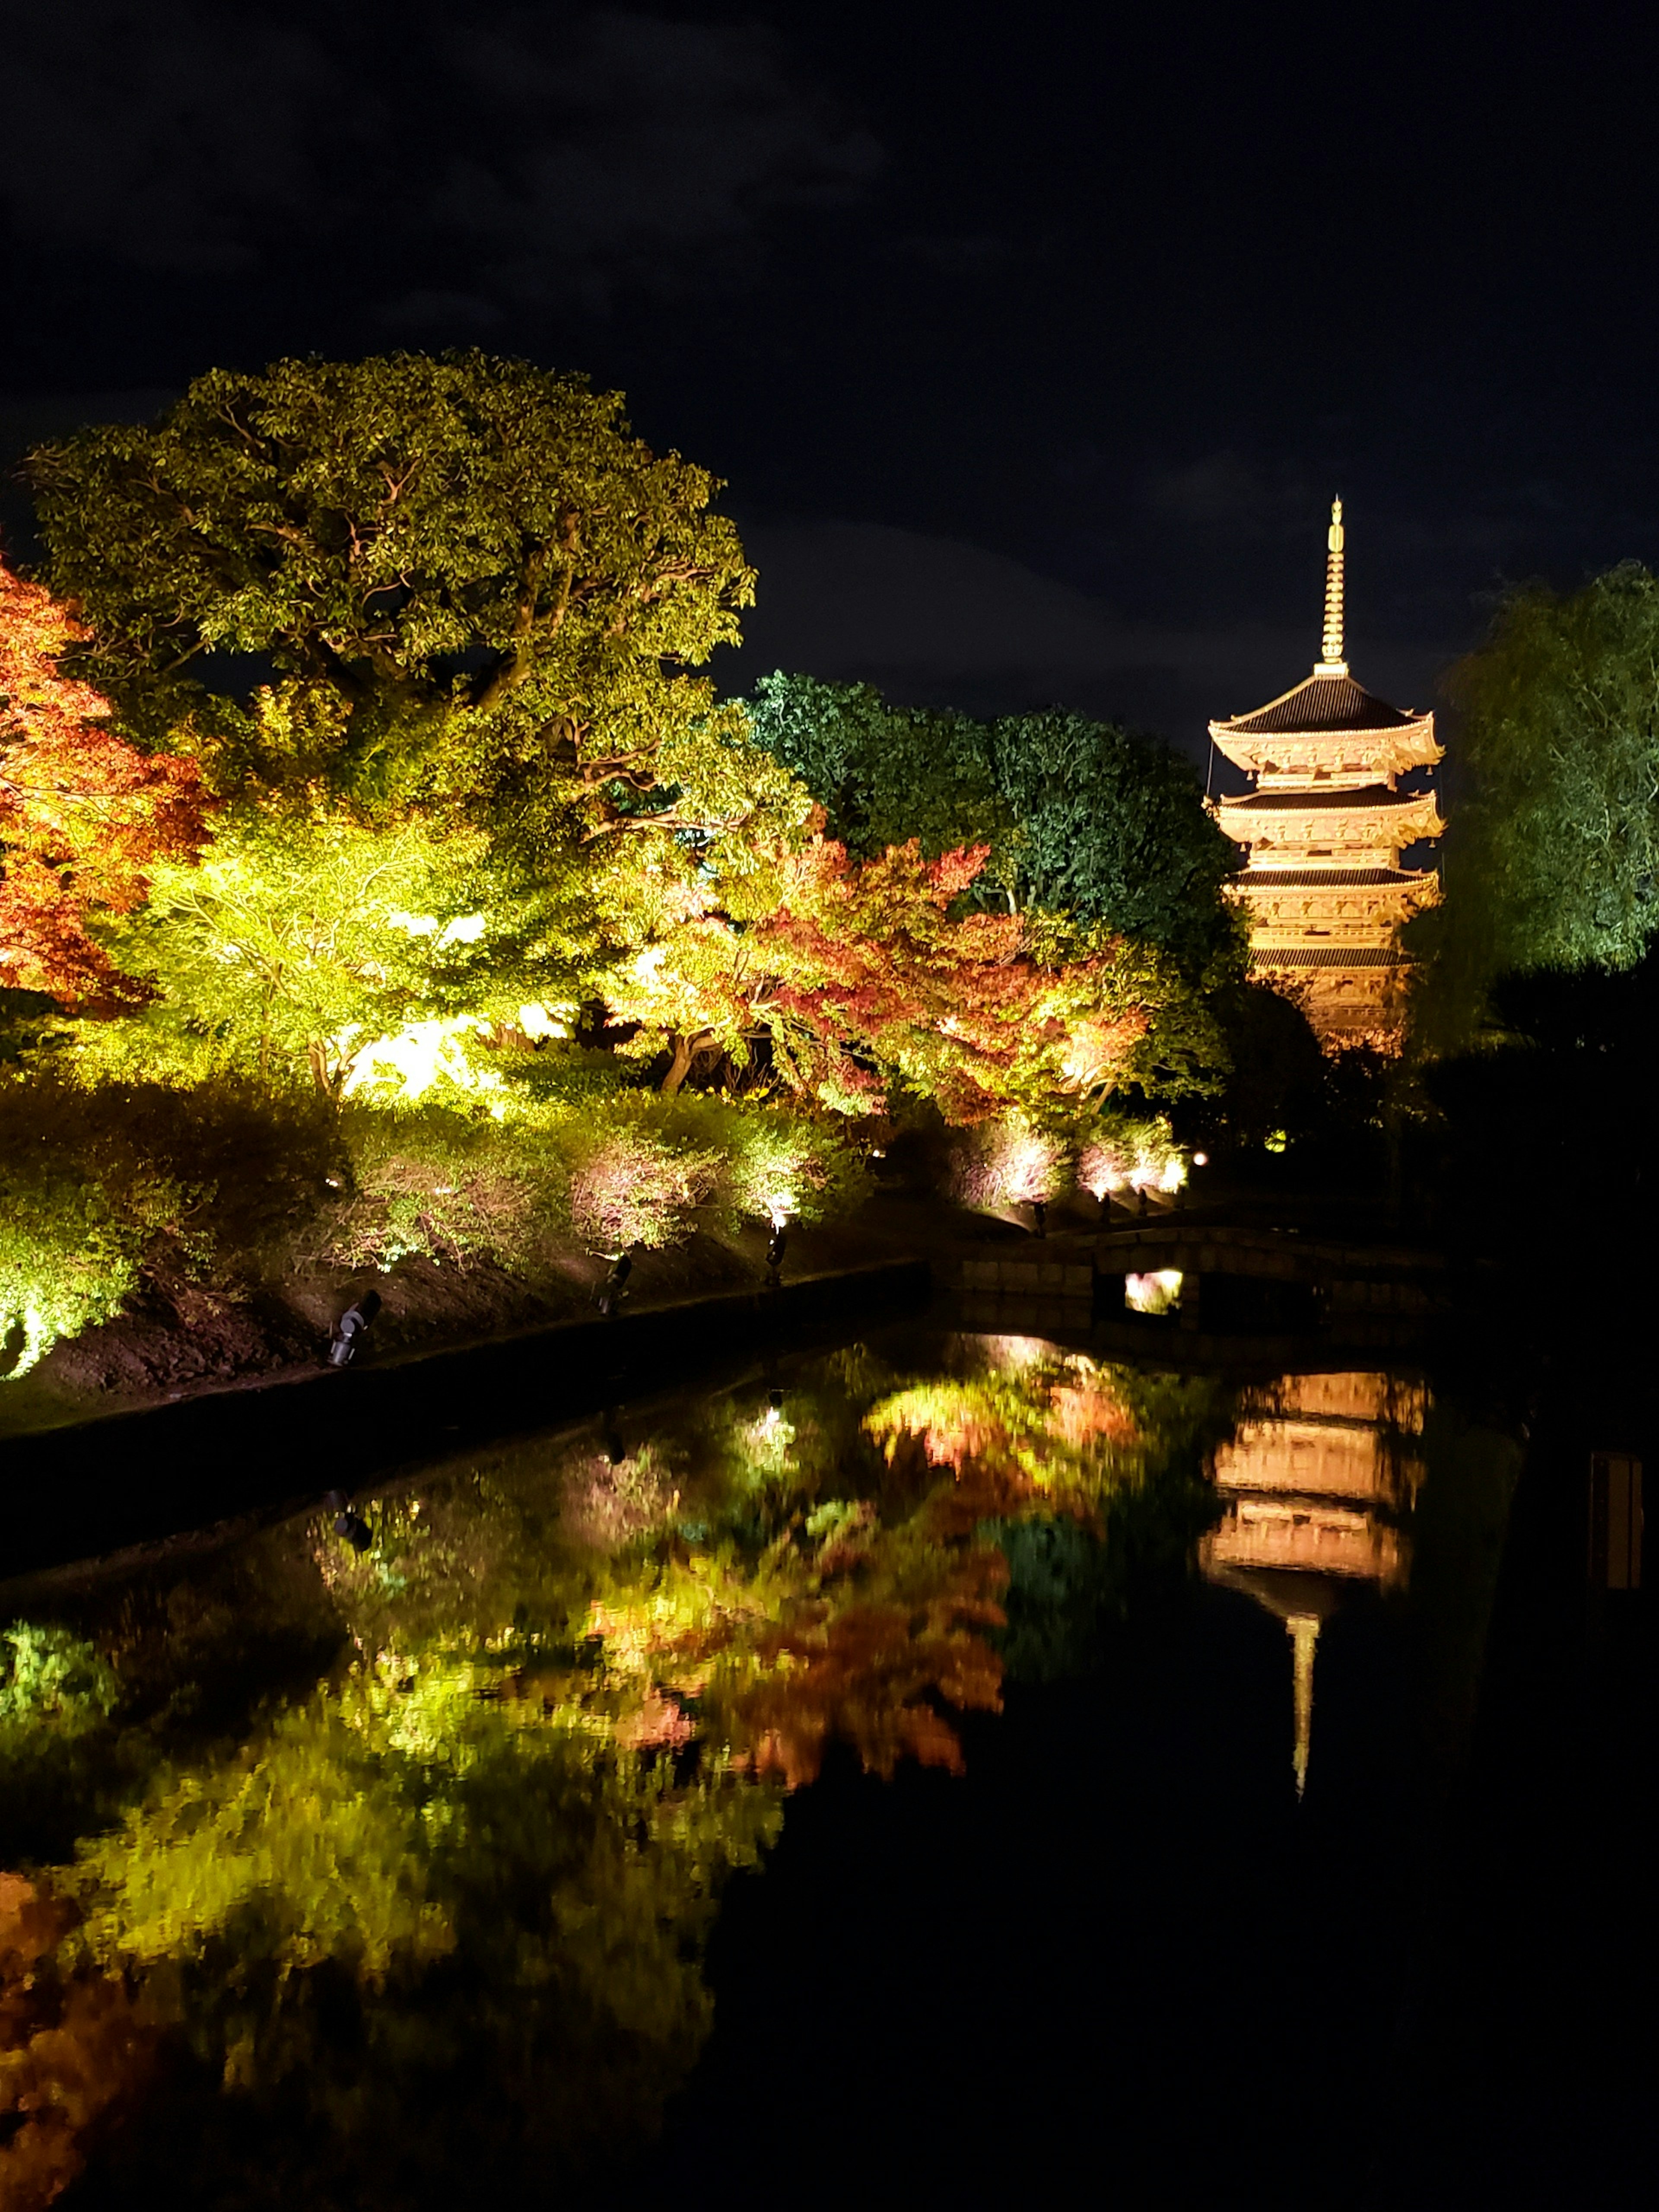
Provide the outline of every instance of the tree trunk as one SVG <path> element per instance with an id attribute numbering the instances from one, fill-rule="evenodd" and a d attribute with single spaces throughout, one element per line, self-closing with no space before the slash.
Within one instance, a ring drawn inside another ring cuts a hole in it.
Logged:
<path id="1" fill-rule="evenodd" d="M 677 1092 L 690 1070 L 693 1057 L 693 1049 L 690 1039 L 678 1034 L 673 1040 L 671 1064 L 662 1080 L 660 1091 L 663 1095 L 672 1095 Z"/>
<path id="2" fill-rule="evenodd" d="M 665 1096 L 676 1094 L 688 1075 L 699 1051 L 712 1041 L 712 1033 L 706 1030 L 693 1036 L 678 1034 L 673 1037 L 671 1063 L 660 1085 L 660 1093 Z"/>

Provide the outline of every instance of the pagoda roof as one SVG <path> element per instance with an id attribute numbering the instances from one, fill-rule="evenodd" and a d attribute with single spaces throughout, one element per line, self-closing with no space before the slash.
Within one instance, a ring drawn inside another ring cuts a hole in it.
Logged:
<path id="1" fill-rule="evenodd" d="M 1347 674 L 1330 675 L 1315 672 L 1266 705 L 1249 713 L 1217 720 L 1212 728 L 1240 735 L 1386 733 L 1432 722 L 1432 716 L 1397 708 L 1370 693 Z"/>
<path id="2" fill-rule="evenodd" d="M 1390 968 L 1408 964 L 1395 947 L 1316 945 L 1302 944 L 1277 947 L 1252 948 L 1251 965 L 1316 968 L 1340 968 L 1343 967 Z"/>
<path id="3" fill-rule="evenodd" d="M 1314 887 L 1317 888 L 1419 884 L 1436 872 L 1397 869 L 1387 867 L 1336 868 L 1316 866 L 1275 867 L 1270 863 L 1254 864 L 1236 879 L 1241 886 L 1254 884 L 1288 888 Z"/>
<path id="4" fill-rule="evenodd" d="M 1245 793 L 1223 797 L 1219 803 L 1224 811 L 1304 812 L 1311 809 L 1345 811 L 1355 809 L 1402 808 L 1419 805 L 1433 793 L 1403 793 L 1380 784 L 1348 788 L 1333 785 L 1317 785 L 1291 790 L 1255 790 Z"/>

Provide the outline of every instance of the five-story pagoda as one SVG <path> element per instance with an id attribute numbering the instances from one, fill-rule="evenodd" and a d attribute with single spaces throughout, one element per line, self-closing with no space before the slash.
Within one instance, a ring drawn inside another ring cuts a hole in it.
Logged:
<path id="1" fill-rule="evenodd" d="M 1439 762 L 1432 714 L 1399 710 L 1366 691 L 1350 676 L 1344 649 L 1344 537 L 1339 499 L 1329 527 L 1322 658 L 1303 682 L 1256 711 L 1209 723 L 1211 738 L 1228 759 L 1253 776 L 1254 789 L 1218 803 L 1219 824 L 1249 854 L 1237 889 L 1249 914 L 1253 972 L 1281 988 L 1295 986 L 1321 1038 L 1329 1044 L 1394 1044 L 1402 1016 L 1398 929 L 1408 915 L 1439 896 L 1437 872 L 1401 867 L 1401 851 L 1418 840 L 1437 838 L 1443 827 L 1432 792 L 1402 793 L 1400 777 Z"/>

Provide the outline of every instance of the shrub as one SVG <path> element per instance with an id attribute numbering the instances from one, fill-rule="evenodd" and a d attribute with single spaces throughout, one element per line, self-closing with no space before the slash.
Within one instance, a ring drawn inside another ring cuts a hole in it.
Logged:
<path id="1" fill-rule="evenodd" d="M 470 1257 L 489 1257 L 508 1265 L 532 1265 L 545 1243 L 562 1178 L 537 1132 L 506 1128 L 488 1114 L 427 1102 L 405 1109 L 350 1104 L 341 1119 L 351 1170 L 350 1190 L 329 1222 L 319 1256 L 351 1268 L 371 1266 L 386 1272 L 404 1257 L 420 1254 L 463 1266 Z"/>
<path id="2" fill-rule="evenodd" d="M 1050 1200 L 1063 1188 L 1067 1179 L 1067 1146 L 1064 1139 L 1011 1115 L 976 1125 L 963 1132 L 950 1146 L 948 1173 L 951 1194 L 963 1205 L 985 1207 Z"/>
<path id="3" fill-rule="evenodd" d="M 0 1376 L 21 1375 L 58 1341 L 114 1316 L 148 1267 L 205 1276 L 279 1271 L 289 1263 L 296 1240 L 328 1200 L 330 1178 L 342 1183 L 345 1169 L 334 1117 L 320 1102 L 220 1077 L 194 1086 L 140 1083 L 86 1085 L 52 1071 L 0 1083 Z"/>
<path id="4" fill-rule="evenodd" d="M 1132 1188 L 1176 1188 L 1185 1179 L 1185 1161 L 1173 1140 L 1168 1122 L 1161 1117 L 1137 1118 L 1118 1115 L 1100 1115 L 1092 1121 L 1077 1158 L 1076 1182 L 1101 1201 L 1112 1193 Z"/>
<path id="5" fill-rule="evenodd" d="M 726 1220 L 783 1218 L 817 1223 L 852 1211 L 868 1194 L 870 1182 L 862 1158 L 837 1127 L 782 1108 L 683 1094 L 665 1103 L 660 1125 L 668 1135 L 720 1157 L 713 1200 Z"/>
<path id="6" fill-rule="evenodd" d="M 685 1216 L 713 1192 L 720 1164 L 716 1153 L 689 1148 L 675 1150 L 639 1115 L 603 1125 L 574 1124 L 561 1134 L 572 1164 L 566 1202 L 570 1225 L 585 1243 L 596 1249 L 617 1253 L 636 1245 L 653 1249 L 673 1242 L 689 1227 Z"/>

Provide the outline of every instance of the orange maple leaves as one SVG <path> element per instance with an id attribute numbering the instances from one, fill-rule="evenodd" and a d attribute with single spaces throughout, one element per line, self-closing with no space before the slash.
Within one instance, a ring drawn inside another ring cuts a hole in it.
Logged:
<path id="1" fill-rule="evenodd" d="M 143 901 L 155 862 L 193 856 L 204 837 L 203 795 L 194 764 L 171 756 L 146 756 L 112 734 L 105 723 L 109 705 L 94 688 L 62 672 L 59 659 L 85 633 L 70 611 L 42 587 L 19 578 L 0 561 L 0 987 L 43 991 L 66 1006 L 105 1012 L 142 1002 L 147 989 L 121 973 L 88 927 L 90 909 L 125 915 Z"/>
<path id="2" fill-rule="evenodd" d="M 118 1979 L 88 1973 L 63 1974 L 52 1955 L 76 1915 L 63 1900 L 19 1875 L 0 1870 L 0 2202 L 11 2212 L 43 2212 L 83 2169 L 87 2136 L 97 2124 L 141 2086 L 153 2063 L 155 2038 Z"/>
<path id="3" fill-rule="evenodd" d="M 857 866 L 842 844 L 816 833 L 798 850 L 769 854 L 770 908 L 738 922 L 713 910 L 714 890 L 705 889 L 609 994 L 617 1018 L 644 1024 L 674 1047 L 667 1088 L 678 1086 L 696 1049 L 712 1045 L 738 1053 L 760 1036 L 769 1040 L 773 1066 L 790 1089 L 844 1113 L 867 1112 L 881 1102 L 895 1070 L 938 1103 L 952 1123 L 982 1121 L 1027 1091 L 1083 1090 L 1111 1073 L 1145 1030 L 1147 1017 L 1118 974 L 1115 948 L 1057 965 L 1034 957 L 1020 916 L 980 913 L 953 918 L 951 904 L 982 872 L 988 848 L 969 848 L 927 861 L 914 841 Z"/>

